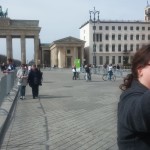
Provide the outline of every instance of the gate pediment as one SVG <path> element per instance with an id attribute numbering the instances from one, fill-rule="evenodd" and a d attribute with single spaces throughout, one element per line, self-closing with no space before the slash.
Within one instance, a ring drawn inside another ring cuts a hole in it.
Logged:
<path id="1" fill-rule="evenodd" d="M 83 44 L 86 42 L 84 41 L 70 36 L 59 40 L 54 41 L 53 44 L 76 44 L 74 43 L 79 44 Z"/>

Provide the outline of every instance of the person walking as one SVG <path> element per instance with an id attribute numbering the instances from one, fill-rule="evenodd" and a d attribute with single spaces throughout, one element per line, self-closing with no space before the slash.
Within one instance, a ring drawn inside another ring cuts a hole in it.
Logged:
<path id="1" fill-rule="evenodd" d="M 25 66 L 25 64 L 22 64 L 20 69 L 17 71 L 18 85 L 18 86 L 20 90 L 20 99 L 25 99 L 26 87 L 26 86 L 28 82 L 28 71 Z"/>
<path id="2" fill-rule="evenodd" d="M 75 80 L 76 80 L 76 72 L 77 74 L 76 70 L 76 66 L 73 66 L 72 70 L 73 74 L 73 75 L 72 79 Z"/>
<path id="3" fill-rule="evenodd" d="M 2 71 L 6 70 L 6 66 L 4 62 L 1 64 L 1 71 L 4 72 Z"/>
<path id="4" fill-rule="evenodd" d="M 39 85 L 41 84 L 42 76 L 41 72 L 37 69 L 39 68 L 36 68 L 36 65 L 32 65 L 31 69 L 29 73 L 28 78 L 29 85 L 32 89 L 32 91 L 33 99 L 38 98 L 39 94 Z"/>
<path id="5" fill-rule="evenodd" d="M 120 100 L 118 104 L 118 120 L 117 127 L 118 125 L 117 132 L 118 138 L 117 138 L 119 150 L 150 150 L 150 45 L 147 45 L 136 52 L 133 58 L 131 68 L 131 74 L 129 74 L 124 78 L 124 82 L 120 85 L 120 89 L 124 92 L 120 95 Z"/>
<path id="6" fill-rule="evenodd" d="M 90 65 L 87 64 L 85 67 L 86 77 L 86 81 L 92 80 L 91 79 L 91 74 Z"/>
<path id="7" fill-rule="evenodd" d="M 112 65 L 111 63 L 108 67 L 109 80 L 111 80 L 112 75 L 113 75 L 112 69 Z"/>

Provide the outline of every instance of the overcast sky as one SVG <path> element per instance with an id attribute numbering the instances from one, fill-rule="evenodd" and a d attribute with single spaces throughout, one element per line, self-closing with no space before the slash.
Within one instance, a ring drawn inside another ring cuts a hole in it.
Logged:
<path id="1" fill-rule="evenodd" d="M 147 4 L 147 0 L 1 0 L 0 6 L 1 5 L 4 12 L 8 7 L 8 16 L 10 19 L 33 20 L 39 20 L 39 26 L 41 27 L 40 38 L 42 43 L 50 43 L 56 40 L 70 36 L 74 37 L 79 38 L 79 27 L 89 20 L 89 10 L 93 10 L 95 5 L 96 10 L 100 11 L 100 19 L 103 20 L 144 20 L 144 9 Z M 14 58 L 20 59 L 21 56 L 20 51 L 20 39 L 14 39 L 13 42 L 13 51 Z M 27 54 L 27 60 L 30 61 L 33 57 L 33 39 L 26 40 Z M 6 54 L 6 39 L 0 39 L 0 54 Z M 150 0 L 149 0 L 149 4 L 150 4 Z"/>

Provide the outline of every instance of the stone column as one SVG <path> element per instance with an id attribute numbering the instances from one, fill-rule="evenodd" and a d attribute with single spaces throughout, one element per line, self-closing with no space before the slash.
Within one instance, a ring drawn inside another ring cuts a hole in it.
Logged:
<path id="1" fill-rule="evenodd" d="M 81 46 L 81 61 L 80 62 L 82 66 L 84 63 L 84 46 Z"/>
<path id="2" fill-rule="evenodd" d="M 21 37 L 21 60 L 22 64 L 26 64 L 26 45 L 25 36 L 23 34 Z"/>
<path id="3" fill-rule="evenodd" d="M 61 51 L 59 47 L 58 52 L 58 57 L 57 55 L 58 59 L 58 68 L 61 68 Z"/>
<path id="4" fill-rule="evenodd" d="M 59 51 L 57 47 L 56 46 L 55 57 L 55 64 L 57 68 L 58 66 L 58 51 Z"/>
<path id="5" fill-rule="evenodd" d="M 40 62 L 39 57 L 39 39 L 38 35 L 35 35 L 34 38 L 34 61 L 37 66 L 38 66 Z"/>
<path id="6" fill-rule="evenodd" d="M 74 50 L 73 54 L 74 52 L 73 59 L 73 63 L 74 65 L 74 61 L 77 57 L 77 51 L 76 47 L 74 47 Z"/>
<path id="7" fill-rule="evenodd" d="M 12 58 L 13 59 L 12 45 L 12 37 L 9 35 L 6 36 L 6 40 L 7 54 L 7 58 Z"/>

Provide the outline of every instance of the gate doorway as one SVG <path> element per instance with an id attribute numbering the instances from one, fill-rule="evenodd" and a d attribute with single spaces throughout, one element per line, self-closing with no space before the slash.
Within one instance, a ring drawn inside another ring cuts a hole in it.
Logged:
<path id="1" fill-rule="evenodd" d="M 72 66 L 72 62 L 71 64 L 72 60 L 71 62 L 72 58 L 71 56 L 69 57 L 67 57 L 67 63 L 66 61 L 67 65 L 66 63 L 67 68 L 71 68 Z"/>

